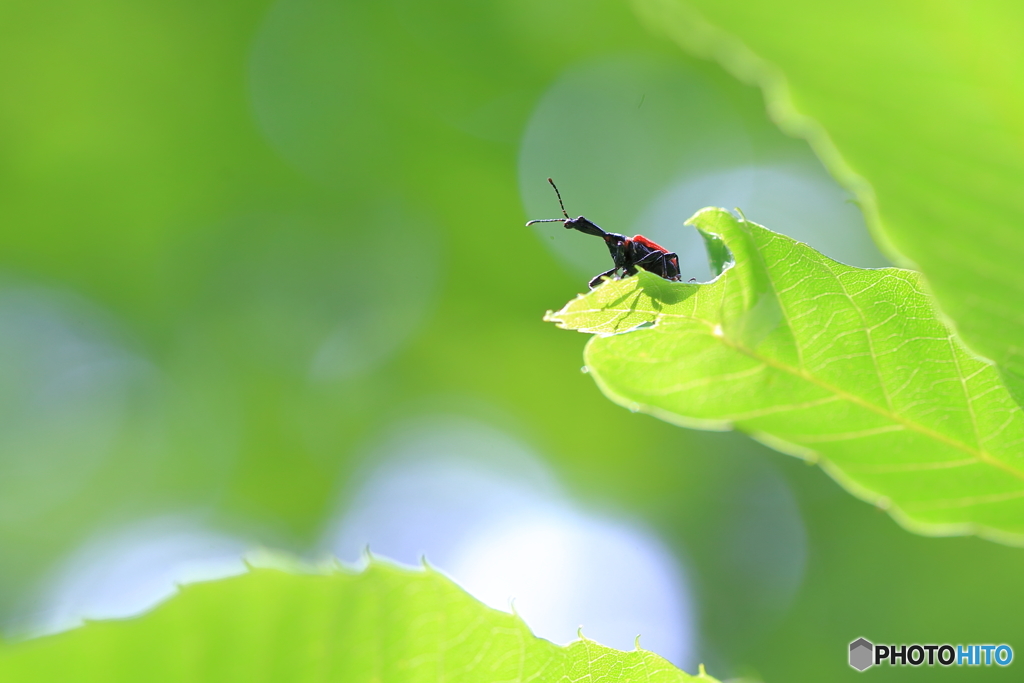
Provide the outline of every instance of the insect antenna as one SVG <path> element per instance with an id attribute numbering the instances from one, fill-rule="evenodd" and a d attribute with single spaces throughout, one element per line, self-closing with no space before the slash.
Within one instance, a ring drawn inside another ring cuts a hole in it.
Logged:
<path id="1" fill-rule="evenodd" d="M 547 180 L 551 185 L 556 193 L 561 209 L 566 220 L 570 220 L 570 218 L 566 211 L 559 191 L 553 180 L 549 177 Z"/>
<path id="2" fill-rule="evenodd" d="M 571 220 L 565 209 L 559 190 L 550 176 L 547 180 L 555 190 L 561 209 L 565 218 L 563 219 L 541 219 L 529 221 L 526 225 L 527 226 L 540 222 L 563 222 L 566 220 Z"/>

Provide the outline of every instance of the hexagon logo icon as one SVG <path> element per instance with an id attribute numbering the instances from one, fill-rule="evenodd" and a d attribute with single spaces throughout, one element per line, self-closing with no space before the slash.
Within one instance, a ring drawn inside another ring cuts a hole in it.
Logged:
<path id="1" fill-rule="evenodd" d="M 864 638 L 859 638 L 849 644 L 849 665 L 859 671 L 863 671 L 873 665 L 873 644 Z"/>

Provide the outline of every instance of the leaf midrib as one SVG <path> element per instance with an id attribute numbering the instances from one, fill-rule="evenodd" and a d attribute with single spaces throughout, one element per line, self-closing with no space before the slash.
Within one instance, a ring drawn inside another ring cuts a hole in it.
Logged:
<path id="1" fill-rule="evenodd" d="M 977 458 L 980 462 L 989 464 L 1010 474 L 1024 481 L 1024 473 L 999 460 L 980 448 L 981 441 L 970 395 L 967 393 L 963 375 L 954 349 L 952 354 L 958 378 L 965 391 L 965 401 L 979 447 L 975 448 L 965 443 L 948 437 L 941 433 L 914 422 L 900 418 L 892 409 L 885 383 L 875 355 L 871 335 L 871 330 L 867 328 L 863 314 L 853 297 L 849 293 L 841 279 L 828 264 L 826 259 L 823 264 L 842 289 L 844 294 L 858 314 L 865 328 L 871 360 L 887 403 L 884 409 L 860 397 L 818 380 L 801 368 L 797 369 L 796 376 L 802 377 L 859 405 L 943 443 L 961 449 Z M 772 288 L 774 294 L 788 321 L 790 317 L 785 303 L 776 286 L 772 271 L 767 265 L 761 249 L 756 244 L 754 250 L 758 256 L 765 274 Z M 765 357 L 751 356 L 784 370 L 784 364 L 774 364 Z M 752 225 L 745 218 L 741 213 L 741 226 Z M 747 354 L 746 349 L 736 345 L 737 350 Z M 723 336 L 723 340 L 730 343 L 727 339 Z M 799 352 L 799 344 L 795 344 Z"/>
<path id="2" fill-rule="evenodd" d="M 875 404 L 855 394 L 848 392 L 805 371 L 759 353 L 721 334 L 714 333 L 718 323 L 694 316 L 647 309 L 625 309 L 601 308 L 602 312 L 612 312 L 626 314 L 641 312 L 655 316 L 657 324 L 663 318 L 673 318 L 697 322 L 707 327 L 710 335 L 729 347 L 754 359 L 804 380 L 836 395 L 843 399 L 876 413 L 923 435 L 969 454 L 977 460 L 1002 470 L 1024 482 L 1024 473 L 1008 464 L 1003 462 L 987 451 L 981 448 L 976 448 L 919 423 L 904 417 L 893 411 Z"/>

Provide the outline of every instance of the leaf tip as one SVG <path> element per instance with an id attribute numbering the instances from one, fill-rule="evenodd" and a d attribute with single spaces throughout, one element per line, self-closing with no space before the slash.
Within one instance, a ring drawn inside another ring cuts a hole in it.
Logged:
<path id="1" fill-rule="evenodd" d="M 565 329 L 565 322 L 559 315 L 565 310 L 564 308 L 558 311 L 549 310 L 545 313 L 542 319 L 543 322 L 550 322 L 561 328 Z"/>
<path id="2" fill-rule="evenodd" d="M 712 214 L 717 215 L 725 214 L 731 216 L 727 210 L 719 207 L 704 207 L 696 212 L 688 219 L 684 223 L 684 225 L 689 226 L 700 227 Z"/>

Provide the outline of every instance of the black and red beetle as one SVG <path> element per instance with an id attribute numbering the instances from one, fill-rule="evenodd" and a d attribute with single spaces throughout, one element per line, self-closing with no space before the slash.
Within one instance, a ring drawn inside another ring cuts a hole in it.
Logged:
<path id="1" fill-rule="evenodd" d="M 559 192 L 552 179 L 547 179 L 554 189 L 565 219 L 542 219 L 528 221 L 527 226 L 540 222 L 563 222 L 564 227 L 603 238 L 610 252 L 614 264 L 613 268 L 594 277 L 589 283 L 589 287 L 593 288 L 600 284 L 602 278 L 616 276 L 621 269 L 623 277 L 637 274 L 638 267 L 671 281 L 680 281 L 680 270 L 678 256 L 647 238 L 637 234 L 631 238 L 620 234 L 607 232 L 583 216 L 571 220 L 565 209 Z"/>

